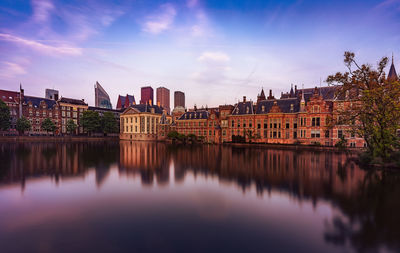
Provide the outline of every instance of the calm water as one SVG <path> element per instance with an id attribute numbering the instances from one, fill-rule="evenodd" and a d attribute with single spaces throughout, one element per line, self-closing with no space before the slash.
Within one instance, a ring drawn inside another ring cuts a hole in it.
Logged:
<path id="1" fill-rule="evenodd" d="M 0 144 L 0 252 L 234 252 L 400 252 L 400 174 L 392 172 L 373 172 L 361 170 L 348 155 L 335 153 L 251 148 L 237 148 L 217 146 L 177 147 L 154 143 L 79 143 L 57 144 L 48 143 L 16 144 Z"/>

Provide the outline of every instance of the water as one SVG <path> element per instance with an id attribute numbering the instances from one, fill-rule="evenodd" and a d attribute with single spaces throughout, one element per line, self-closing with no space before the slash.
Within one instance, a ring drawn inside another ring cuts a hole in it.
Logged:
<path id="1" fill-rule="evenodd" d="M 400 252 L 400 173 L 361 170 L 352 160 L 352 156 L 342 153 L 252 148 L 239 148 L 219 146 L 176 147 L 158 143 L 69 143 L 65 144 L 43 143 L 1 143 L 0 149 L 0 252 L 241 252 Z"/>

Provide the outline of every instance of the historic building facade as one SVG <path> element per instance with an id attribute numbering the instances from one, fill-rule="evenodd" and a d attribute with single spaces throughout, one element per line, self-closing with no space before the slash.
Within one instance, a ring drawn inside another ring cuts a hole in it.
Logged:
<path id="1" fill-rule="evenodd" d="M 159 127 L 161 120 L 162 116 L 166 117 L 164 114 L 163 109 L 159 106 L 147 104 L 139 104 L 137 105 L 133 105 L 128 108 L 122 113 L 120 115 L 120 139 L 125 140 L 157 140 L 158 138 Z M 171 118 L 169 115 L 167 120 L 166 118 L 164 122 L 162 122 L 165 127 L 167 122 L 169 126 L 171 122 Z M 167 133 L 164 131 L 164 138 Z"/>
<path id="2" fill-rule="evenodd" d="M 84 130 L 81 124 L 80 119 L 81 118 L 84 111 L 88 110 L 88 104 L 84 102 L 84 100 L 73 99 L 69 98 L 62 97 L 57 101 L 60 110 L 61 116 L 61 133 L 66 134 L 67 132 L 66 126 L 68 121 L 69 120 L 73 120 L 76 125 L 77 125 L 76 134 L 83 134 Z"/>

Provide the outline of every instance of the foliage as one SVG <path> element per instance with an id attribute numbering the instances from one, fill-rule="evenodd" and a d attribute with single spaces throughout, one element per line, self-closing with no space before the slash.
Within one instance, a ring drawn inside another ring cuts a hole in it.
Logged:
<path id="1" fill-rule="evenodd" d="M 16 123 L 16 128 L 19 133 L 24 133 L 24 132 L 29 130 L 31 129 L 31 125 L 29 121 L 24 117 L 22 117 L 18 119 Z"/>
<path id="2" fill-rule="evenodd" d="M 183 134 L 180 134 L 176 131 L 170 131 L 167 135 L 168 138 L 175 141 L 177 140 L 179 141 L 186 142 L 186 141 L 188 137 Z"/>
<path id="3" fill-rule="evenodd" d="M 114 115 L 112 112 L 105 112 L 101 118 L 101 121 L 102 129 L 104 133 L 117 133 L 118 131 L 118 125 Z"/>
<path id="4" fill-rule="evenodd" d="M 56 126 L 50 118 L 46 118 L 45 121 L 44 119 L 41 125 L 41 128 L 45 131 L 50 132 L 54 132 L 57 128 Z"/>
<path id="5" fill-rule="evenodd" d="M 396 135 L 396 130 L 400 128 L 400 84 L 398 80 L 387 80 L 384 70 L 388 62 L 387 56 L 381 59 L 376 69 L 367 64 L 360 65 L 356 62 L 354 53 L 350 52 L 345 52 L 344 57 L 344 62 L 349 71 L 342 73 L 337 73 L 328 77 L 326 81 L 330 84 L 338 85 L 336 96 L 339 100 L 343 100 L 336 112 L 341 117 L 333 120 L 333 124 L 340 124 L 347 125 L 351 133 L 363 138 L 367 144 L 367 152 L 374 158 L 379 158 L 386 163 L 393 157 L 393 153 L 399 148 L 399 139 Z"/>
<path id="6" fill-rule="evenodd" d="M 101 124 L 101 120 L 98 112 L 87 110 L 89 111 L 84 111 L 80 120 L 81 120 L 81 124 L 84 129 L 90 134 L 94 132 L 96 132 L 100 130 Z"/>
<path id="7" fill-rule="evenodd" d="M 7 130 L 10 128 L 11 120 L 10 111 L 7 105 L 1 100 L 0 101 L 0 130 L 6 131 Z"/>
<path id="8" fill-rule="evenodd" d="M 335 147 L 342 149 L 345 149 L 347 146 L 347 141 L 344 136 L 341 136 L 340 140 L 335 144 Z"/>
<path id="9" fill-rule="evenodd" d="M 75 120 L 69 119 L 66 124 L 66 129 L 69 134 L 72 134 L 76 131 L 77 127 L 77 126 L 74 121 Z"/>

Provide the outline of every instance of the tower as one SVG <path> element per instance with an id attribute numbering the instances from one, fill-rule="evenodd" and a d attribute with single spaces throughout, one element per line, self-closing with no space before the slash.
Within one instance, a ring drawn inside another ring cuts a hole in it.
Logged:
<path id="1" fill-rule="evenodd" d="M 392 62 L 387 78 L 390 81 L 399 81 L 398 76 L 395 69 L 394 62 L 394 57 L 392 53 Z"/>

